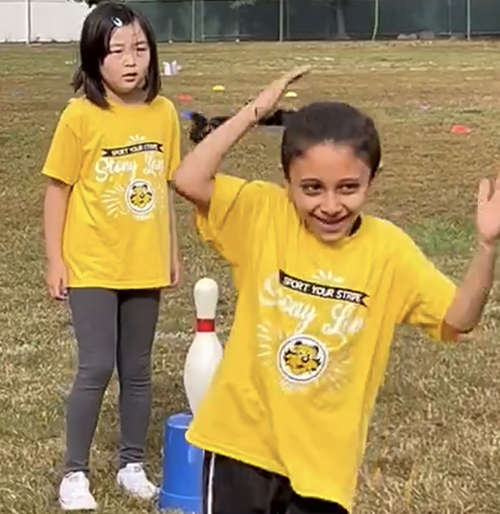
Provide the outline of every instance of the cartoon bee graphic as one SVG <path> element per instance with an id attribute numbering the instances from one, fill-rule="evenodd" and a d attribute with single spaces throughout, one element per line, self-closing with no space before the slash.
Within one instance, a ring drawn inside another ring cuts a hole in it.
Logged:
<path id="1" fill-rule="evenodd" d="M 137 184 L 132 187 L 132 189 L 130 197 L 130 201 L 136 208 L 140 210 L 144 208 L 148 204 L 152 201 L 152 192 L 148 189 L 146 185 L 142 184 Z"/>
<path id="2" fill-rule="evenodd" d="M 152 187 L 148 182 L 141 180 L 135 180 L 127 187 L 127 203 L 131 211 L 137 214 L 145 214 L 151 210 L 154 204 L 153 191 Z"/>
<path id="3" fill-rule="evenodd" d="M 310 337 L 306 336 L 296 336 L 284 342 L 279 351 L 278 358 L 278 362 L 280 370 L 285 377 L 293 382 L 308 382 L 313 380 L 319 376 L 325 368 L 327 360 L 327 351 L 321 343 Z"/>
<path id="4" fill-rule="evenodd" d="M 321 361 L 319 354 L 319 349 L 318 347 L 305 344 L 301 341 L 296 341 L 291 348 L 287 349 L 283 356 L 285 364 L 291 371 L 294 375 L 302 375 L 306 373 L 314 373 L 319 368 Z"/>

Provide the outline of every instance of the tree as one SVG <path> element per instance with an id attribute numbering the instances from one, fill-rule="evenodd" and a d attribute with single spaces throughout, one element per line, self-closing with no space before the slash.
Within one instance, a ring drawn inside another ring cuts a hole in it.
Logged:
<path id="1" fill-rule="evenodd" d="M 337 31 L 336 38 L 340 40 L 344 40 L 349 39 L 346 29 L 346 15 L 347 5 L 349 0 L 331 0 L 332 6 L 335 10 L 335 14 L 337 25 Z"/>

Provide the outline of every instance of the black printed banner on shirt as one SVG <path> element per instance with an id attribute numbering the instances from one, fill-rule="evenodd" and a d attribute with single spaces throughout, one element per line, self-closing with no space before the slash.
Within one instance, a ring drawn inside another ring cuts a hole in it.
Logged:
<path id="1" fill-rule="evenodd" d="M 158 152 L 163 153 L 163 144 L 154 142 L 143 142 L 129 145 L 121 147 L 111 148 L 105 148 L 102 150 L 103 154 L 103 157 L 117 157 L 128 156 L 134 154 L 145 152 L 150 152 L 154 151 Z"/>
<path id="2" fill-rule="evenodd" d="M 305 294 L 325 299 L 329 299 L 353 303 L 367 307 L 365 300 L 369 295 L 363 292 L 350 289 L 319 284 L 294 277 L 281 270 L 279 272 L 279 280 L 281 285 L 286 288 L 295 291 Z"/>

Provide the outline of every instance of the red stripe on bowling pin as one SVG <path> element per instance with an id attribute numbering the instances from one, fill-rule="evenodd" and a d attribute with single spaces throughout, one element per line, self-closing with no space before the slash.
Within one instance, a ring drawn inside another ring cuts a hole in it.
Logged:
<path id="1" fill-rule="evenodd" d="M 213 319 L 197 319 L 196 322 L 196 332 L 201 333 L 206 333 L 215 332 L 215 320 Z"/>

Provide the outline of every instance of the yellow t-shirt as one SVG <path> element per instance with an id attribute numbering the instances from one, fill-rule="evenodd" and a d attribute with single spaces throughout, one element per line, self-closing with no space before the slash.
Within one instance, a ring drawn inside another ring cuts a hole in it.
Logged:
<path id="1" fill-rule="evenodd" d="M 353 504 L 359 467 L 363 456 L 370 418 L 378 389 L 383 379 L 392 338 L 397 324 L 406 323 L 420 326 L 434 339 L 442 339 L 442 322 L 457 287 L 436 269 L 406 234 L 388 221 L 364 215 L 360 228 L 353 236 L 332 245 L 323 244 L 304 228 L 283 188 L 269 183 L 219 175 L 215 181 L 213 196 L 207 216 L 197 215 L 197 223 L 203 238 L 212 243 L 232 267 L 238 295 L 234 321 L 223 359 L 187 433 L 187 440 L 194 445 L 288 477 L 296 493 L 338 503 L 350 511 Z"/>
<path id="2" fill-rule="evenodd" d="M 170 285 L 170 243 L 168 182 L 180 159 L 180 133 L 178 117 L 174 105 L 165 97 L 157 97 L 152 103 L 138 106 L 126 106 L 113 104 L 110 110 L 101 109 L 83 97 L 71 100 L 61 115 L 42 173 L 72 186 L 69 201 L 63 237 L 63 256 L 69 268 L 69 287 L 146 288 L 164 287 Z"/>

